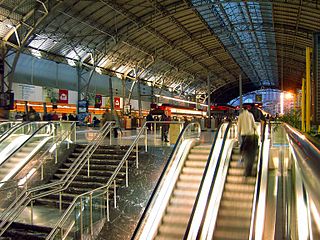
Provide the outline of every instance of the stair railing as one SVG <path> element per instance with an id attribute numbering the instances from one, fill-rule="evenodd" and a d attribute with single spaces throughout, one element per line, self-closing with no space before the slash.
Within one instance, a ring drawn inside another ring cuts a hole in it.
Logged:
<path id="1" fill-rule="evenodd" d="M 15 131 L 16 128 L 20 127 L 25 124 L 27 123 L 25 122 L 23 123 L 19 121 L 10 121 L 8 122 L 0 122 L 0 128 L 4 128 L 4 130 L 1 134 L 0 139 L 0 143 L 6 138 L 10 135 L 11 132 Z"/>
<path id="2" fill-rule="evenodd" d="M 116 178 L 119 174 L 121 169 L 125 166 L 126 188 L 129 184 L 128 172 L 129 174 L 128 163 L 128 158 L 133 151 L 136 150 L 136 168 L 139 164 L 138 159 L 138 147 L 140 138 L 144 137 L 145 152 L 147 152 L 147 143 L 148 130 L 146 126 L 148 123 L 175 124 L 184 124 L 184 122 L 174 121 L 147 121 L 141 128 L 137 135 L 108 181 L 105 185 L 77 196 L 69 206 L 46 239 L 54 239 L 58 233 L 62 239 L 66 238 L 73 228 L 76 222 L 71 219 L 75 216 L 79 216 L 80 222 L 79 231 L 80 229 L 80 237 L 83 236 L 84 229 L 89 229 L 90 235 L 93 235 L 93 221 L 97 221 L 93 218 L 97 217 L 99 219 L 107 218 L 105 219 L 110 222 L 110 189 L 113 190 L 114 209 L 117 205 L 117 182 Z M 84 221 L 85 214 L 84 213 L 86 208 L 89 208 L 89 218 Z M 95 208 L 99 208 L 98 212 L 98 216 L 93 214 Z M 67 224 L 66 230 L 62 227 Z M 89 222 L 87 227 L 84 222 Z M 100 203 L 95 206 L 94 202 Z"/>
<path id="3" fill-rule="evenodd" d="M 9 209 L 16 204 L 18 194 L 28 189 L 29 183 L 34 176 L 39 173 L 40 177 L 40 181 L 44 180 L 44 166 L 48 161 L 50 159 L 54 156 L 54 163 L 57 164 L 58 160 L 58 154 L 57 150 L 61 143 L 65 142 L 68 150 L 70 146 L 70 142 L 75 142 L 76 138 L 76 122 L 72 122 L 70 126 L 66 129 L 60 129 L 59 133 L 53 129 L 53 134 L 52 143 L 46 146 L 46 150 L 42 152 L 40 156 L 37 156 L 37 165 L 32 168 L 29 173 L 27 173 L 24 177 L 10 181 L 0 182 L 0 184 L 6 184 L 3 188 L 0 189 L 0 192 L 5 192 L 10 195 L 15 197 L 14 201 L 10 204 Z M 61 123 L 59 122 L 55 122 L 54 125 Z M 7 185 L 11 187 L 5 187 Z M 64 122 L 60 124 L 65 124 Z M 0 218 L 1 220 L 1 213 Z"/>
<path id="4" fill-rule="evenodd" d="M 60 197 L 59 201 L 60 209 L 62 209 L 62 192 L 68 187 L 84 165 L 88 162 L 89 166 L 89 160 L 93 153 L 99 146 L 106 136 L 110 133 L 111 127 L 114 122 L 106 122 L 102 128 L 101 127 L 100 133 L 96 136 L 94 140 L 90 142 L 74 162 L 68 170 L 61 179 L 55 182 L 31 188 L 21 193 L 17 198 L 14 205 L 12 204 L 11 208 L 7 208 L 1 216 L 0 230 L 1 228 L 0 237 L 10 225 L 21 213 L 30 202 L 31 204 L 31 219 L 33 216 L 33 201 L 36 199 L 55 193 L 59 193 Z"/>

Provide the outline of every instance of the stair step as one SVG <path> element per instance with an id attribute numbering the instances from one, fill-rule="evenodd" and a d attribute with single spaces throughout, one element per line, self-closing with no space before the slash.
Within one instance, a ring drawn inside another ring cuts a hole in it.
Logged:
<path id="1" fill-rule="evenodd" d="M 232 208 L 234 209 L 221 208 L 223 209 L 219 209 L 219 218 L 222 217 L 228 217 L 236 219 L 239 219 L 250 220 L 251 216 L 251 211 L 249 211 L 246 209 L 238 209 Z"/>
<path id="2" fill-rule="evenodd" d="M 200 148 L 196 149 L 198 148 L 193 148 L 190 150 L 190 154 L 204 155 L 208 156 L 210 152 L 210 149 L 202 148 L 198 149 Z"/>
<path id="3" fill-rule="evenodd" d="M 246 210 L 251 211 L 251 209 L 252 203 L 248 204 L 247 202 L 237 202 L 235 205 L 235 202 L 231 200 L 226 200 L 226 199 L 222 201 L 220 205 L 220 209 L 222 207 L 229 209 L 235 208 L 240 209 L 248 209 Z"/>
<path id="4" fill-rule="evenodd" d="M 178 181 L 177 185 L 176 183 L 176 188 L 179 189 L 186 190 L 197 191 L 199 188 L 200 182 L 193 183 L 182 181 Z"/>
<path id="5" fill-rule="evenodd" d="M 250 227 L 250 220 L 245 221 L 242 219 L 233 219 L 229 217 L 222 217 L 217 220 L 216 229 L 217 229 L 221 227 L 226 227 L 230 229 L 249 229 Z"/>

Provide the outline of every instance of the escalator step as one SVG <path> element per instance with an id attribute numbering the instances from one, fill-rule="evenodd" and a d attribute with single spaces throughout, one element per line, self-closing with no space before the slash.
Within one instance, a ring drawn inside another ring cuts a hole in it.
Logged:
<path id="1" fill-rule="evenodd" d="M 173 236 L 173 237 L 162 235 L 158 234 L 154 239 L 155 240 L 177 240 L 177 238 Z"/>
<path id="2" fill-rule="evenodd" d="M 228 217 L 222 217 L 217 220 L 216 228 L 217 230 L 221 227 L 230 229 L 231 232 L 232 230 L 233 229 L 248 229 L 250 226 L 250 220 L 246 221 L 245 221 L 242 219 L 235 219 Z"/>
<path id="3" fill-rule="evenodd" d="M 239 201 L 245 202 L 244 201 L 248 202 L 252 202 L 253 198 L 253 194 L 251 193 L 242 193 L 236 192 L 224 191 L 222 198 L 222 200 L 231 200 L 236 202 Z"/>
<path id="4" fill-rule="evenodd" d="M 208 156 L 208 154 L 189 154 L 187 158 L 187 162 L 188 160 L 199 161 L 206 161 Z"/>
<path id="5" fill-rule="evenodd" d="M 178 205 L 185 206 L 183 205 L 192 206 L 194 205 L 194 198 L 178 197 L 171 197 L 170 200 L 170 204 L 173 205 Z"/>
<path id="6" fill-rule="evenodd" d="M 189 216 L 187 215 L 182 215 L 170 214 L 166 214 L 163 218 L 162 220 L 164 225 L 175 225 L 179 226 L 186 227 L 187 224 L 189 220 Z"/>
<path id="7" fill-rule="evenodd" d="M 228 176 L 243 176 L 245 171 L 245 169 L 243 168 L 230 168 L 229 166 L 228 172 Z"/>
<path id="8" fill-rule="evenodd" d="M 184 173 L 180 174 L 179 178 L 183 181 L 190 182 L 200 182 L 202 178 L 202 176 L 200 175 L 193 175 L 183 174 Z"/>
<path id="9" fill-rule="evenodd" d="M 176 239 L 180 239 L 184 235 L 185 231 L 185 227 L 179 227 L 176 225 L 162 224 L 164 225 L 161 225 L 158 231 L 159 231 L 160 235 L 168 237 L 176 237 Z"/>
<path id="10" fill-rule="evenodd" d="M 188 162 L 188 159 L 185 163 L 185 166 L 189 167 L 200 168 L 204 168 L 206 165 L 206 161 L 195 161 L 189 160 Z"/>
<path id="11" fill-rule="evenodd" d="M 238 219 L 250 220 L 251 216 L 251 211 L 247 211 L 246 209 L 232 209 L 222 208 L 224 209 L 219 209 L 219 220 L 221 216 L 222 217 L 228 217 L 232 218 L 236 217 Z"/>
<path id="12" fill-rule="evenodd" d="M 173 194 L 173 196 L 182 197 L 191 197 L 195 198 L 197 194 L 198 191 L 196 190 L 192 190 L 188 189 L 190 190 L 182 189 L 174 189 Z"/>
<path id="13" fill-rule="evenodd" d="M 208 156 L 210 152 L 210 149 L 196 149 L 194 148 L 190 150 L 190 153 L 193 154 L 202 155 L 206 155 Z"/>
<path id="14" fill-rule="evenodd" d="M 184 167 L 182 170 L 182 173 L 195 175 L 199 175 L 202 176 L 204 169 L 202 168 Z"/>
<path id="15" fill-rule="evenodd" d="M 247 232 L 237 231 L 230 231 L 229 229 L 227 230 L 216 230 L 214 233 L 214 234 L 213 238 L 219 240 L 247 240 L 249 234 Z"/>
<path id="16" fill-rule="evenodd" d="M 251 184 L 250 185 L 241 183 L 226 183 L 225 186 L 225 190 L 229 191 L 238 192 L 248 192 L 253 193 L 253 192 L 255 188 L 255 186 Z"/>
<path id="17" fill-rule="evenodd" d="M 250 184 L 255 184 L 256 179 L 255 177 L 251 177 L 237 176 L 227 176 L 226 182 L 229 183 L 241 183 L 248 184 L 252 185 Z"/>
<path id="18" fill-rule="evenodd" d="M 241 202 L 241 201 L 236 203 L 236 205 L 234 201 L 227 200 L 223 200 L 220 205 L 220 208 L 224 207 L 225 208 L 232 209 L 230 208 L 247 209 L 247 211 L 251 211 L 251 209 L 252 203 L 248 204 L 247 202 Z"/>
<path id="19" fill-rule="evenodd" d="M 179 206 L 169 205 L 166 210 L 166 212 L 170 214 L 183 215 L 189 215 L 192 209 L 192 206 Z"/>
<path id="20" fill-rule="evenodd" d="M 197 191 L 199 187 L 200 182 L 199 184 L 199 182 L 193 183 L 182 181 L 178 181 L 178 182 L 176 186 L 177 189 L 189 190 L 190 189 L 194 191 Z"/>

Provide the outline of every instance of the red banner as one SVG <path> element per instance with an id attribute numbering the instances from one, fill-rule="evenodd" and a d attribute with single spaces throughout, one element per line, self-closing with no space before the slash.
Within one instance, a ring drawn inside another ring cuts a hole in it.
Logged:
<path id="1" fill-rule="evenodd" d="M 68 103 L 68 90 L 64 89 L 59 89 L 59 103 Z"/>
<path id="2" fill-rule="evenodd" d="M 120 97 L 114 97 L 114 109 L 115 109 L 119 110 L 120 108 Z"/>

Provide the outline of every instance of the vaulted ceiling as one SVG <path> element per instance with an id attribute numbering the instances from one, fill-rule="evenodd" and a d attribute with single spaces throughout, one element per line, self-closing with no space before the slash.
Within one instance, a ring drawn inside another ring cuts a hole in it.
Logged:
<path id="1" fill-rule="evenodd" d="M 305 73 L 305 47 L 312 47 L 312 34 L 320 30 L 320 2 L 314 0 L 268 1 L 229 1 L 197 0 L 48 0 L 0 0 L 0 40 L 8 50 L 20 51 L 61 62 L 66 62 L 94 68 L 100 71 L 132 78 L 136 75 L 157 87 L 169 89 L 182 96 L 196 92 L 204 97 L 207 93 L 207 80 L 209 76 L 211 85 L 212 99 L 216 102 L 225 102 L 232 99 L 238 95 L 238 81 L 241 74 L 244 92 L 265 88 L 283 88 L 287 90 L 300 87 L 302 78 Z"/>

